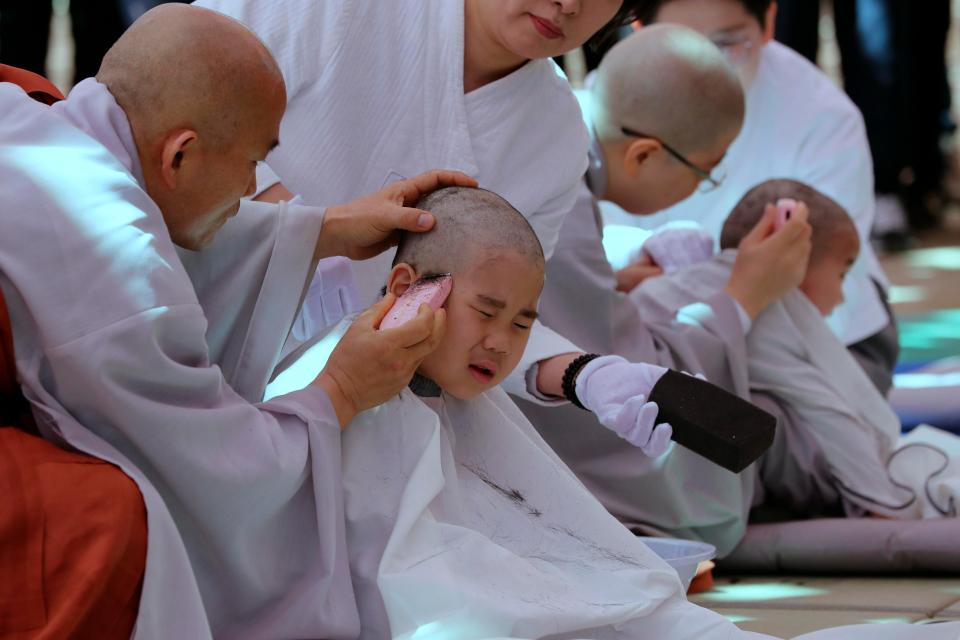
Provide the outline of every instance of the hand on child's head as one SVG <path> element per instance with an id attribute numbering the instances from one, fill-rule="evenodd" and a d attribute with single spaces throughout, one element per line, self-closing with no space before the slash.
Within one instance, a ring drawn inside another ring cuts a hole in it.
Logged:
<path id="1" fill-rule="evenodd" d="M 739 244 L 738 252 L 726 291 L 737 300 L 748 314 L 753 317 L 788 291 L 798 286 L 804 278 L 811 249 L 811 228 L 807 222 L 808 210 L 799 202 L 793 217 L 779 230 L 775 231 L 777 208 L 773 203 L 766 205 L 763 216 Z"/>
<path id="2" fill-rule="evenodd" d="M 842 301 L 841 285 L 844 275 L 859 253 L 859 236 L 850 216 L 836 201 L 810 186 L 792 179 L 779 178 L 765 181 L 751 188 L 735 206 L 722 227 L 720 242 L 722 248 L 739 247 L 737 261 L 743 267 L 738 271 L 736 263 L 734 271 L 741 281 L 735 288 L 739 297 L 755 298 L 765 290 L 776 296 L 765 299 L 767 304 L 797 285 L 825 316 Z M 796 201 L 790 219 L 777 230 L 777 204 L 785 199 Z M 735 284 L 733 276 L 728 287 Z M 757 286 L 765 281 L 767 286 Z"/>

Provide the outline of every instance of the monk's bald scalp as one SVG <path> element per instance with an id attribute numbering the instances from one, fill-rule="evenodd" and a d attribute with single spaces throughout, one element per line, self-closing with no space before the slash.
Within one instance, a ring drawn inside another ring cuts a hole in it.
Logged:
<path id="1" fill-rule="evenodd" d="M 129 118 L 136 137 L 152 137 L 180 127 L 192 129 L 219 145 L 226 145 L 264 110 L 257 101 L 268 102 L 270 98 L 281 99 L 285 91 L 282 74 L 269 51 L 252 32 L 239 22 L 222 14 L 195 6 L 172 3 L 158 6 L 146 13 L 126 31 L 104 57 L 96 79 L 107 86 Z"/>
<path id="2" fill-rule="evenodd" d="M 745 107 L 742 87 L 736 73 L 716 46 L 698 32 L 676 25 L 658 24 L 642 28 L 620 42 L 607 53 L 600 66 L 594 87 L 595 127 L 601 141 L 615 141 L 623 138 L 621 126 L 656 137 L 685 154 L 714 149 L 721 137 L 737 134 L 742 125 Z"/>
<path id="3" fill-rule="evenodd" d="M 436 220 L 435 227 L 428 233 L 406 233 L 401 237 L 394 264 L 405 263 L 413 267 L 421 276 L 443 273 L 458 273 L 475 265 L 478 260 L 490 259 L 504 251 L 512 251 L 530 260 L 532 264 L 542 272 L 544 268 L 544 256 L 542 247 L 533 229 L 523 215 L 502 197 L 490 191 L 477 188 L 450 187 L 435 191 L 421 199 L 416 206 L 433 214 Z"/>
<path id="4" fill-rule="evenodd" d="M 838 246 L 838 242 L 859 242 L 857 230 L 852 220 L 844 208 L 835 201 L 809 185 L 792 179 L 772 179 L 755 186 L 744 195 L 727 218 L 721 231 L 720 242 L 721 249 L 736 248 L 740 242 L 760 220 L 767 204 L 774 203 L 783 198 L 805 202 L 809 210 L 808 221 L 812 229 L 810 263 L 815 262 Z"/>

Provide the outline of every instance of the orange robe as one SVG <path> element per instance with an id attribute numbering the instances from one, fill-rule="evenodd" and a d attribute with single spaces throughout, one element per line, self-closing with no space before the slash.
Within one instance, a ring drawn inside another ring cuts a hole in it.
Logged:
<path id="1" fill-rule="evenodd" d="M 38 437 L 17 380 L 10 320 L 0 292 L 0 640 L 83 638 L 130 638 L 136 619 L 145 564 L 147 543 L 146 514 L 143 499 L 135 483 L 113 465 L 84 454 L 66 451 Z M 42 77 L 0 64 L 0 80 L 19 84 L 33 97 L 49 104 L 63 96 Z"/>

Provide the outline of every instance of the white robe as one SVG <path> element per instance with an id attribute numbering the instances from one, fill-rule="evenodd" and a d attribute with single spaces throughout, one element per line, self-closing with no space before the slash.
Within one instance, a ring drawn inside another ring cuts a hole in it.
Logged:
<path id="1" fill-rule="evenodd" d="M 268 158 L 270 174 L 260 174 L 261 188 L 278 178 L 309 204 L 345 202 L 376 190 L 393 181 L 433 169 L 457 169 L 477 178 L 481 186 L 500 194 L 528 218 L 548 255 L 552 253 L 563 218 L 573 203 L 578 182 L 586 167 L 588 138 L 577 103 L 560 69 L 550 60 L 534 60 L 501 79 L 464 95 L 463 87 L 464 5 L 463 0 L 306 0 L 200 0 L 195 3 L 237 17 L 261 37 L 276 57 L 287 82 L 288 106 L 281 126 L 280 145 Z M 355 265 L 362 307 L 377 297 L 393 255 L 389 253 Z M 580 351 L 572 343 L 537 325 L 528 348 L 529 353 Z M 524 370 L 511 379 L 511 390 L 525 394 Z M 305 307 L 323 306 L 315 298 L 306 300 Z"/>
<path id="2" fill-rule="evenodd" d="M 828 328 L 816 308 L 798 291 L 792 291 L 758 315 L 747 340 L 751 388 L 772 396 L 792 414 L 807 436 L 806 442 L 787 441 L 782 444 L 796 449 L 785 454 L 810 458 L 804 447 L 815 446 L 826 462 L 821 470 L 800 469 L 801 473 L 827 473 L 827 481 L 835 486 L 848 515 L 859 516 L 869 512 L 900 519 L 957 516 L 956 508 L 950 506 L 960 495 L 960 438 L 944 432 L 921 430 L 901 440 L 899 420 L 890 406 L 846 349 Z M 729 278 L 736 252 L 727 250 L 711 260 L 670 275 L 647 280 L 632 294 L 640 304 L 668 315 L 678 308 L 721 289 Z M 781 468 L 775 471 L 784 485 L 794 485 L 798 479 Z"/>
<path id="3" fill-rule="evenodd" d="M 884 286 L 888 284 L 869 242 L 875 207 L 872 161 L 861 114 L 845 94 L 821 71 L 793 51 L 774 41 L 763 47 L 757 75 L 746 96 L 746 118 L 742 131 L 730 147 L 723 162 L 727 175 L 722 187 L 706 194 L 696 193 L 682 202 L 653 216 L 630 216 L 609 203 L 603 205 L 605 222 L 651 229 L 673 220 L 694 220 L 717 238 L 727 216 L 746 191 L 767 179 L 792 178 L 809 184 L 840 203 L 852 217 L 860 234 L 861 252 L 844 284 L 845 301 L 829 318 L 830 326 L 847 346 L 880 332 L 890 321 L 872 279 Z"/>
<path id="4" fill-rule="evenodd" d="M 745 398 L 750 398 L 744 333 L 734 299 L 720 291 L 670 317 L 650 317 L 627 296 L 615 290 L 615 275 L 606 259 L 601 241 L 601 223 L 595 197 L 584 181 L 576 203 L 563 224 L 556 253 L 547 263 L 546 283 L 540 302 L 541 321 L 591 352 L 616 354 L 635 362 L 646 362 L 705 375 L 710 381 Z M 593 414 L 571 406 L 543 407 L 518 399 L 519 406 L 548 443 L 613 515 L 625 524 L 689 539 L 700 539 L 716 546 L 721 558 L 734 549 L 746 531 L 748 513 L 755 499 L 755 469 L 753 465 L 737 475 L 682 447 L 675 446 L 655 461 L 599 424 Z M 593 184 L 604 181 L 602 156 L 595 147 L 588 176 Z"/>
<path id="5" fill-rule="evenodd" d="M 444 639 L 545 638 L 728 640 L 771 637 L 740 630 L 723 616 L 688 602 L 675 571 L 607 513 L 549 448 L 500 389 L 494 389 L 468 402 L 446 397 L 420 399 L 408 391 L 381 406 L 359 415 L 348 428 L 343 439 L 344 483 L 352 571 L 362 623 L 362 638 Z M 882 630 L 892 639 L 957 639 L 960 622 L 950 627 L 900 625 Z M 808 635 L 803 638 L 876 638 L 874 627 L 858 630 L 838 628 Z"/>
<path id="6" fill-rule="evenodd" d="M 188 257 L 198 287 L 196 291 L 171 241 L 159 210 L 144 191 L 138 157 L 126 117 L 106 88 L 91 78 L 75 87 L 68 100 L 49 108 L 32 101 L 14 85 L 0 84 L 0 255 L 0 281 L 11 316 L 20 379 L 44 436 L 114 463 L 139 484 L 147 509 L 149 540 L 136 638 L 285 637 L 351 638 L 359 633 L 344 540 L 338 423 L 328 397 L 316 386 L 257 406 L 248 401 L 261 395 L 292 321 L 308 275 L 324 211 L 310 207 L 244 206 L 209 250 Z M 211 309 L 208 317 L 198 299 L 198 292 Z"/>

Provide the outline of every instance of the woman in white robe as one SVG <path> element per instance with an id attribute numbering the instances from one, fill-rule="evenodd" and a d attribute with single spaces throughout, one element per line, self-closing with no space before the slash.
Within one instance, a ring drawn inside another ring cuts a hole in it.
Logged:
<path id="1" fill-rule="evenodd" d="M 593 30 L 617 14 L 628 17 L 633 3 L 620 0 L 492 3 L 469 0 L 286 0 L 200 0 L 197 4 L 230 14 L 253 29 L 273 51 L 287 80 L 288 108 L 281 127 L 281 145 L 270 155 L 259 179 L 261 190 L 278 181 L 309 204 L 344 200 L 381 188 L 385 183 L 438 167 L 455 169 L 477 178 L 481 185 L 503 196 L 525 215 L 535 229 L 548 256 L 553 252 L 564 216 L 574 203 L 579 181 L 587 166 L 588 136 L 575 98 L 561 70 L 548 57 L 579 46 L 592 32 L 551 42 L 536 59 L 518 63 L 481 87 L 470 80 L 471 50 L 476 36 L 467 23 L 478 19 L 471 11 L 483 10 L 556 12 L 572 26 L 575 14 L 599 11 L 605 18 Z M 361 305 L 375 299 L 391 255 L 355 265 Z M 582 349 L 538 324 L 527 350 L 536 364 L 536 354 L 577 353 Z M 537 393 L 533 367 L 508 380 L 509 391 L 540 401 L 545 397 Z M 305 307 L 321 304 L 316 298 L 305 302 Z"/>

